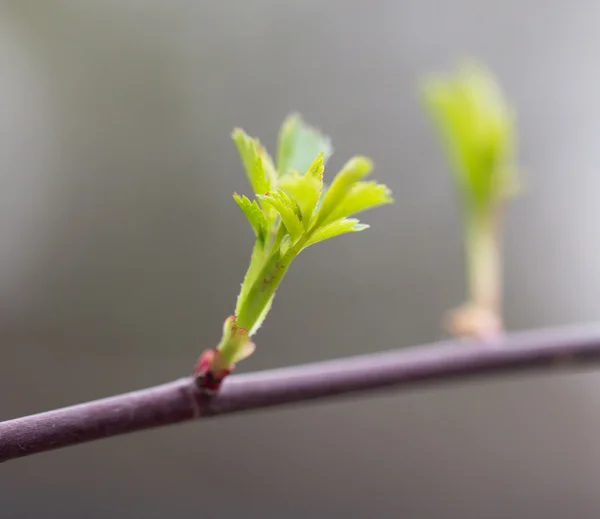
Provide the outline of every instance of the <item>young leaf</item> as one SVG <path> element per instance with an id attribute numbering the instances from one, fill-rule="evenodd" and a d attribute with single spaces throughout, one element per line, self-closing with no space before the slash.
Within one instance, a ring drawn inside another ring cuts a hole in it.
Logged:
<path id="1" fill-rule="evenodd" d="M 324 157 L 324 153 L 321 152 L 313 162 L 305 174 L 301 175 L 296 172 L 292 172 L 280 178 L 278 185 L 284 191 L 293 199 L 297 202 L 300 208 L 302 218 L 305 230 L 308 230 L 311 222 L 315 207 L 320 197 L 323 185 Z"/>
<path id="2" fill-rule="evenodd" d="M 381 205 L 393 203 L 394 200 L 388 187 L 373 181 L 367 182 L 357 182 L 350 188 L 346 195 L 341 201 L 323 221 L 322 224 L 326 224 L 340 219 Z"/>
<path id="3" fill-rule="evenodd" d="M 264 245 L 257 240 L 254 245 L 248 269 L 244 277 L 237 300 L 235 312 L 239 316 L 239 310 L 244 303 L 250 290 L 257 278 L 262 268 L 266 254 Z"/>
<path id="4" fill-rule="evenodd" d="M 277 288 L 284 276 L 293 258 L 290 254 L 282 256 L 280 249 L 277 249 L 264 261 L 253 282 L 247 291 L 244 298 L 239 300 L 236 309 L 236 313 L 239 325 L 249 330 L 251 335 L 256 331 L 264 319 L 270 307 Z"/>
<path id="5" fill-rule="evenodd" d="M 310 166 L 315 156 L 322 152 L 324 156 L 323 161 L 326 162 L 333 152 L 330 139 L 315 128 L 305 123 L 298 114 L 292 114 L 284 121 L 279 134 L 279 139 L 277 161 L 277 170 L 280 176 L 284 175 L 292 171 L 305 172 Z"/>
<path id="6" fill-rule="evenodd" d="M 316 225 L 322 224 L 343 200 L 356 182 L 369 175 L 373 168 L 372 161 L 366 157 L 358 156 L 349 160 L 344 166 L 341 171 L 337 174 L 328 190 L 325 193 L 319 212 Z"/>
<path id="7" fill-rule="evenodd" d="M 248 219 L 256 235 L 256 239 L 249 266 L 238 297 L 234 316 L 228 320 L 223 332 L 223 338 L 213 359 L 204 358 L 203 362 L 211 362 L 213 367 L 219 369 L 219 377 L 230 371 L 235 363 L 250 354 L 255 347 L 249 339 L 261 325 L 271 307 L 275 293 L 293 260 L 303 248 L 332 237 L 351 232 L 357 232 L 369 227 L 344 216 L 392 201 L 386 186 L 380 186 L 373 182 L 358 182 L 372 170 L 371 161 L 364 157 L 356 157 L 348 162 L 336 177 L 328 190 L 323 181 L 324 165 L 332 151 L 329 139 L 301 120 L 299 116 L 290 116 L 281 128 L 276 169 L 270 156 L 257 139 L 251 139 L 242 129 L 236 129 L 232 134 L 258 202 L 236 194 L 234 198 Z"/>
<path id="8" fill-rule="evenodd" d="M 294 240 L 299 237 L 303 229 L 301 221 L 301 210 L 297 203 L 291 199 L 285 192 L 280 189 L 275 191 L 266 193 L 263 195 L 257 195 L 257 197 L 266 204 L 272 206 L 279 214 L 287 230 Z"/>
<path id="9" fill-rule="evenodd" d="M 262 311 L 257 318 L 254 323 L 252 327 L 249 331 L 250 336 L 254 335 L 262 325 L 264 321 L 272 306 L 275 294 L 273 293 L 270 298 L 265 305 Z"/>
<path id="10" fill-rule="evenodd" d="M 316 157 L 310 165 L 306 172 L 306 176 L 316 179 L 322 187 L 323 182 L 323 178 L 325 163 L 326 159 L 324 150 L 316 155 Z"/>
<path id="11" fill-rule="evenodd" d="M 505 100 L 500 89 L 491 73 L 483 67 L 474 63 L 466 63 L 453 76 L 445 78 L 432 78 L 425 82 L 423 89 L 424 101 L 442 138 L 453 167 L 461 194 L 470 208 L 477 210 L 483 210 L 488 206 L 516 192 L 516 169 L 514 164 L 515 134 L 514 113 Z"/>
<path id="12" fill-rule="evenodd" d="M 257 141 L 257 152 L 262 161 L 262 165 L 266 176 L 272 186 L 275 186 L 277 184 L 277 180 L 278 174 L 272 158 L 264 146 Z"/>
<path id="13" fill-rule="evenodd" d="M 362 224 L 356 219 L 348 219 L 344 218 L 330 223 L 316 229 L 307 241 L 303 248 L 304 248 L 324 240 L 343 234 L 353 232 L 359 232 L 368 228 L 370 225 Z"/>
<path id="14" fill-rule="evenodd" d="M 432 78 L 426 81 L 423 90 L 425 103 L 444 143 L 453 171 L 461 200 L 465 254 L 468 303 L 452 313 L 449 323 L 452 333 L 482 338 L 495 336 L 502 330 L 501 301 L 501 264 L 499 212 L 507 198 L 516 194 L 518 190 L 515 162 L 516 135 L 514 114 L 490 71 L 476 63 L 466 63 L 451 76 Z"/>
<path id="15" fill-rule="evenodd" d="M 258 141 L 250 137 L 241 128 L 236 128 L 232 133 L 232 137 L 237 147 L 250 183 L 253 189 L 254 193 L 264 193 L 271 189 L 272 183 L 271 172 L 265 168 L 265 151 L 261 152 L 262 147 Z"/>
<path id="16" fill-rule="evenodd" d="M 289 197 L 297 202 L 301 212 L 304 227 L 306 230 L 310 223 L 312 215 L 320 194 L 321 186 L 315 178 L 294 172 L 281 178 L 278 185 Z"/>
<path id="17" fill-rule="evenodd" d="M 251 201 L 245 196 L 241 196 L 235 193 L 233 197 L 246 216 L 254 231 L 258 241 L 263 245 L 264 245 L 267 233 L 267 219 L 255 200 Z"/>

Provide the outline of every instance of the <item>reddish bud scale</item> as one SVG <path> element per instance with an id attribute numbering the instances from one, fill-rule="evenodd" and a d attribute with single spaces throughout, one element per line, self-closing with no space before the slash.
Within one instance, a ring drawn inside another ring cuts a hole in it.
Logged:
<path id="1" fill-rule="evenodd" d="M 220 369 L 216 370 L 212 368 L 215 357 L 219 352 L 215 349 L 211 350 L 205 350 L 198 360 L 194 369 L 194 375 L 199 388 L 208 393 L 216 393 L 221 388 L 221 384 L 227 375 L 231 373 L 231 369 Z"/>

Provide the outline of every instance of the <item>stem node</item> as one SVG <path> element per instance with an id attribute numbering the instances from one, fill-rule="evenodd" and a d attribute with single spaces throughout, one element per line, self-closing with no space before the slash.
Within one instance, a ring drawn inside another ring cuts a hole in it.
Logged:
<path id="1" fill-rule="evenodd" d="M 218 392 L 224 379 L 230 374 L 234 366 L 227 369 L 217 367 L 220 364 L 219 359 L 220 355 L 218 349 L 207 349 L 200 356 L 194 370 L 194 376 L 196 384 L 201 391 L 207 395 L 214 395 Z"/>

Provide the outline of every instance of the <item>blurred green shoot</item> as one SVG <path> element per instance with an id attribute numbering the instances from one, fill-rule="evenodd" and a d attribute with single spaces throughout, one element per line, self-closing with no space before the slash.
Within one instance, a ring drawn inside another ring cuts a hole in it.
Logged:
<path id="1" fill-rule="evenodd" d="M 255 242 L 248 270 L 241 287 L 234 314 L 225 321 L 222 339 L 211 359 L 211 372 L 229 372 L 237 362 L 250 355 L 254 349 L 251 339 L 261 325 L 270 309 L 276 291 L 294 258 L 304 249 L 321 241 L 343 234 L 362 231 L 368 227 L 351 216 L 362 211 L 393 202 L 390 190 L 384 185 L 364 180 L 371 172 L 373 165 L 367 157 L 357 156 L 347 162 L 327 188 L 323 181 L 325 165 L 332 152 L 330 140 L 319 131 L 305 123 L 299 115 L 290 115 L 280 129 L 276 164 L 259 141 L 238 128 L 233 131 L 232 138 L 237 147 L 247 176 L 255 196 L 253 200 L 243 195 L 233 194 L 234 199 L 247 219 L 255 235 Z"/>
<path id="2" fill-rule="evenodd" d="M 505 202 L 519 192 L 517 170 L 515 161 L 516 142 L 515 114 L 504 98 L 500 88 L 491 72 L 482 65 L 471 61 L 464 63 L 451 75 L 430 77 L 423 82 L 422 91 L 425 105 L 440 135 L 453 173 L 461 207 L 465 248 L 468 303 L 453 313 L 448 324 L 453 334 L 483 338 L 502 332 L 501 297 L 500 221 Z"/>

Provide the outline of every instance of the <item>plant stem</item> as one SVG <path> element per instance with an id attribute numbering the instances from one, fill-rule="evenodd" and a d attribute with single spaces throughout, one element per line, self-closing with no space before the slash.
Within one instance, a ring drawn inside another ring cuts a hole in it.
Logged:
<path id="1" fill-rule="evenodd" d="M 290 261 L 286 261 L 287 257 L 281 257 L 278 250 L 267 261 L 258 274 L 239 309 L 237 316 L 239 325 L 249 331 L 253 330 L 257 322 L 264 314 L 265 309 L 269 306 L 277 288 L 289 267 Z"/>
<path id="2" fill-rule="evenodd" d="M 490 374 L 542 369 L 564 368 L 580 364 L 600 363 L 600 325 L 532 331 L 504 336 L 482 347 L 474 347 L 462 341 L 448 341 L 432 345 L 400 349 L 387 352 L 227 377 L 217 395 L 210 398 L 198 390 L 192 377 L 151 388 L 0 423 L 0 462 L 94 440 L 194 419 L 312 400 L 346 394 L 368 392 L 405 386 L 410 387 L 423 382 L 436 382 Z"/>
<path id="3" fill-rule="evenodd" d="M 309 232 L 298 240 L 285 254 L 281 255 L 280 250 L 274 250 L 259 273 L 238 309 L 237 320 L 238 324 L 249 331 L 251 336 L 255 330 L 256 323 L 265 318 L 265 311 L 269 310 L 272 300 L 279 285 L 283 279 L 293 260 L 299 253 L 312 234 Z"/>
<path id="4" fill-rule="evenodd" d="M 501 299 L 502 271 L 498 230 L 495 215 L 477 213 L 468 217 L 465 241 L 467 270 L 468 294 L 471 305 L 488 311 L 501 320 Z"/>

